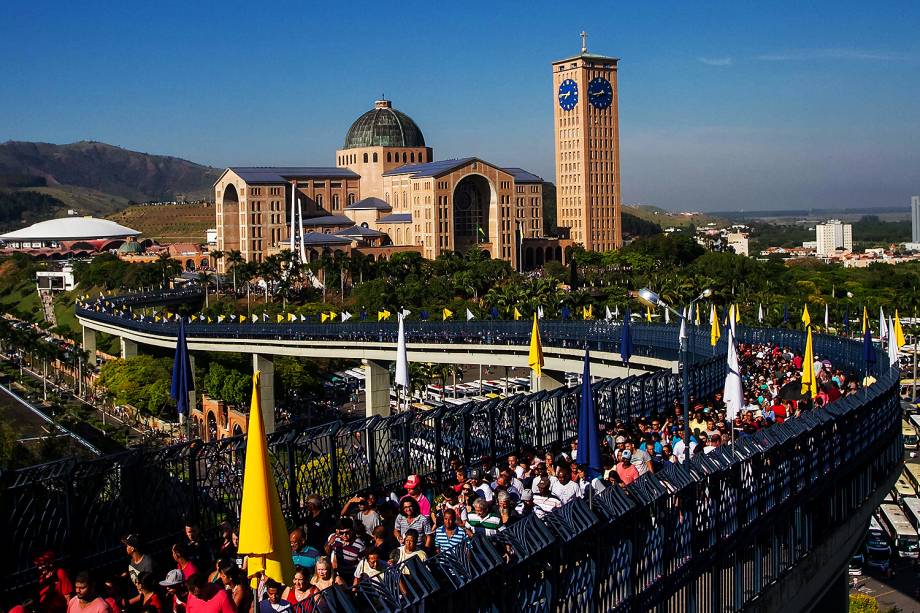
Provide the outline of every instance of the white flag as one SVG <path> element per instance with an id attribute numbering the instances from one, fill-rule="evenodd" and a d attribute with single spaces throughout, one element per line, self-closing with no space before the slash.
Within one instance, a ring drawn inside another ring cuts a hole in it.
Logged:
<path id="1" fill-rule="evenodd" d="M 894 333 L 892 333 L 888 343 L 888 355 L 891 368 L 897 366 L 899 355 L 897 343 Z M 893 323 L 889 318 L 888 325 L 888 330 L 894 330 Z"/>
<path id="2" fill-rule="evenodd" d="M 619 317 L 618 305 L 615 305 L 614 314 L 614 318 L 616 319 L 620 318 Z"/>
<path id="3" fill-rule="evenodd" d="M 669 324 L 670 322 L 669 308 L 668 310 L 666 307 L 665 311 L 665 315 L 664 320 L 665 320 L 665 324 Z"/>
<path id="4" fill-rule="evenodd" d="M 263 313 L 262 315 L 262 319 L 263 321 L 267 321 L 268 319 L 269 318 L 267 313 Z"/>
<path id="5" fill-rule="evenodd" d="M 403 386 L 404 390 L 409 388 L 409 372 L 407 352 L 404 323 L 404 314 L 400 313 L 398 317 L 399 322 L 395 378 L 395 384 Z"/>
<path id="6" fill-rule="evenodd" d="M 605 306 L 606 313 L 605 314 L 605 318 L 608 322 L 612 320 L 613 319 L 613 315 L 610 309 L 609 310 L 609 306 Z"/>
<path id="7" fill-rule="evenodd" d="M 543 319 L 544 316 L 543 309 L 542 305 L 539 305 L 537 311 L 538 320 L 539 319 Z"/>
<path id="8" fill-rule="evenodd" d="M 411 313 L 411 311 L 407 309 L 403 309 L 400 314 L 404 317 L 408 317 Z"/>
<path id="9" fill-rule="evenodd" d="M 687 340 L 686 322 L 687 320 L 685 317 L 681 319 L 679 335 L 680 344 L 682 347 Z"/>
<path id="10" fill-rule="evenodd" d="M 466 321 L 470 321 L 476 318 L 469 308 L 468 307 L 466 310 Z"/>
<path id="11" fill-rule="evenodd" d="M 728 371 L 723 392 L 723 401 L 726 406 L 726 415 L 729 420 L 734 420 L 736 416 L 740 414 L 744 405 L 744 400 L 738 355 L 735 345 L 735 334 L 733 329 L 729 326 L 727 347 L 728 345 L 727 363 Z"/>
<path id="12" fill-rule="evenodd" d="M 217 318 L 217 322 L 220 323 L 224 321 L 225 317 L 224 315 L 219 315 Z"/>
<path id="13" fill-rule="evenodd" d="M 826 331 L 829 327 L 829 308 L 828 304 L 825 304 L 824 325 Z"/>
<path id="14" fill-rule="evenodd" d="M 758 321 L 759 323 L 763 323 L 764 315 L 762 306 L 762 302 L 760 305 L 759 303 L 758 314 Z"/>
<path id="15" fill-rule="evenodd" d="M 348 321 L 351 317 L 352 319 L 352 315 L 351 313 L 347 311 L 343 311 L 341 314 L 341 322 L 343 322 Z"/>
<path id="16" fill-rule="evenodd" d="M 885 340 L 888 338 L 889 332 L 884 313 L 882 307 L 880 307 L 880 313 L 879 317 L 880 321 L 880 339 Z"/>

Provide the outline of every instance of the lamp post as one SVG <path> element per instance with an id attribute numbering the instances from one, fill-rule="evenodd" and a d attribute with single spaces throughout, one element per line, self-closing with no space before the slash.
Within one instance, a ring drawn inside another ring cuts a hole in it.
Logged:
<path id="1" fill-rule="evenodd" d="M 689 468 L 690 452 L 689 407 L 689 369 L 690 365 L 689 338 L 681 337 L 680 342 L 680 359 L 682 374 L 682 406 L 684 426 L 684 462 Z M 663 301 L 660 296 L 647 287 L 638 291 L 638 298 L 644 303 L 653 307 L 663 307 L 679 318 L 686 326 L 688 318 Z M 703 290 L 699 296 L 690 302 L 689 308 L 692 309 L 693 304 L 702 299 L 712 295 L 712 290 L 708 288 Z"/>

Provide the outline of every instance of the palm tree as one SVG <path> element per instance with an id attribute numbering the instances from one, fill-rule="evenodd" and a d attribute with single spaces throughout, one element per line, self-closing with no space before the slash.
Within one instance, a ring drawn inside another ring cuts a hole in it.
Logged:
<path id="1" fill-rule="evenodd" d="M 205 308 L 208 308 L 209 304 L 208 300 L 210 275 L 207 271 L 202 271 L 197 274 L 197 279 L 202 288 L 204 292 L 205 302 Z"/>
<path id="2" fill-rule="evenodd" d="M 234 295 L 236 295 L 237 289 L 237 268 L 245 261 L 240 251 L 238 250 L 231 250 L 227 258 L 232 270 L 233 278 Z"/>
<path id="3" fill-rule="evenodd" d="M 223 251 L 219 250 L 215 250 L 211 252 L 211 256 L 215 261 L 214 267 L 216 272 L 217 272 L 219 260 L 223 259 L 224 255 L 225 255 Z M 216 273 L 215 277 L 216 283 L 216 292 L 219 296 L 220 290 L 220 275 Z"/>

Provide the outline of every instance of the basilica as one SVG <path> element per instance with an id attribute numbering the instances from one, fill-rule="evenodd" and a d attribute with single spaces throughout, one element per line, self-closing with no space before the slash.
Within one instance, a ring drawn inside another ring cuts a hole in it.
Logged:
<path id="1" fill-rule="evenodd" d="M 219 251 L 239 250 L 246 261 L 261 261 L 269 255 L 289 248 L 308 262 L 325 250 L 349 252 L 354 249 L 378 260 L 400 251 L 417 251 L 428 259 L 453 250 L 463 252 L 475 245 L 519 269 L 534 267 L 550 260 L 562 260 L 564 244 L 543 236 L 542 202 L 543 178 L 517 167 L 501 167 L 473 156 L 436 161 L 417 123 L 386 100 L 377 100 L 371 109 L 357 118 L 348 130 L 342 148 L 335 153 L 335 167 L 227 167 L 214 186 Z"/>

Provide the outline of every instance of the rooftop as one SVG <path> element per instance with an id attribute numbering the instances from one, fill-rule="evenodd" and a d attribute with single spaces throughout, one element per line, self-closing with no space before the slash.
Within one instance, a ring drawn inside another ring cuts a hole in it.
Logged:
<path id="1" fill-rule="evenodd" d="M 392 207 L 382 199 L 375 197 L 367 197 L 352 204 L 345 207 L 348 210 L 391 210 Z"/>
<path id="2" fill-rule="evenodd" d="M 140 235 L 140 232 L 109 220 L 90 217 L 67 217 L 39 222 L 22 229 L 0 235 L 0 240 L 13 241 L 40 240 L 79 240 L 109 238 L 120 238 Z"/>
<path id="3" fill-rule="evenodd" d="M 361 178 L 358 174 L 346 168 L 330 167 L 228 167 L 235 173 L 248 183 L 258 184 L 275 183 L 288 183 L 292 180 L 301 179 L 332 178 L 349 178 L 356 179 Z"/>
<path id="4" fill-rule="evenodd" d="M 327 215 L 316 217 L 303 219 L 303 226 L 336 226 L 341 225 L 350 226 L 354 224 L 354 221 L 343 215 Z"/>
<path id="5" fill-rule="evenodd" d="M 378 223 L 412 223 L 412 217 L 411 213 L 394 213 L 378 219 Z"/>
<path id="6" fill-rule="evenodd" d="M 393 108 L 389 100 L 382 99 L 375 102 L 374 108 L 361 115 L 350 127 L 345 138 L 344 149 L 379 146 L 388 147 L 425 147 L 425 141 L 422 132 L 414 121 L 407 115 Z"/>

